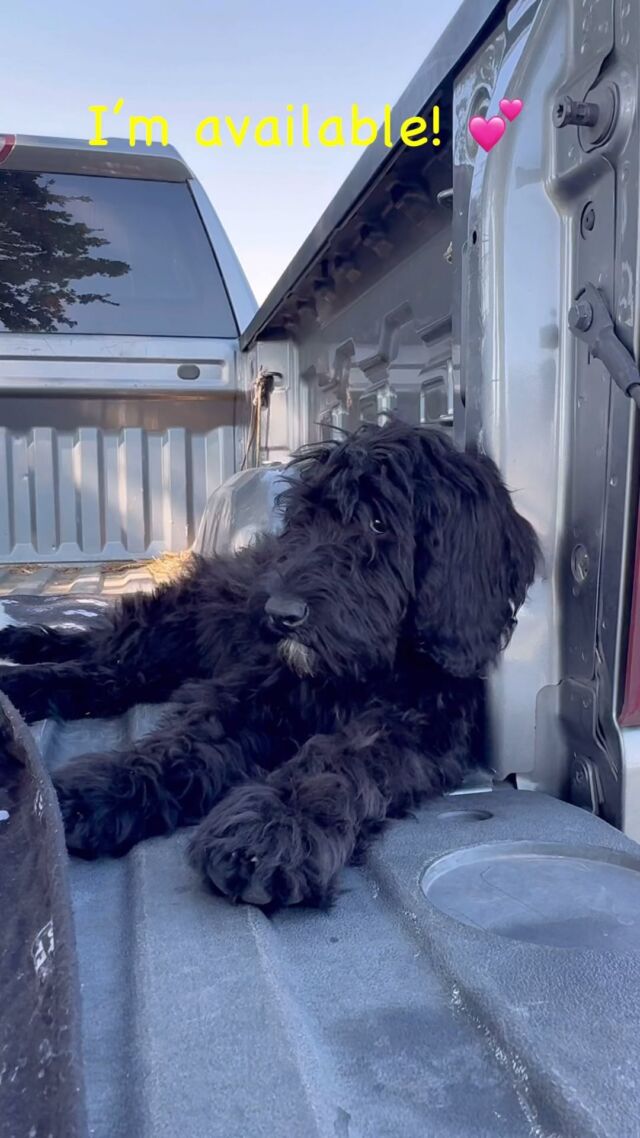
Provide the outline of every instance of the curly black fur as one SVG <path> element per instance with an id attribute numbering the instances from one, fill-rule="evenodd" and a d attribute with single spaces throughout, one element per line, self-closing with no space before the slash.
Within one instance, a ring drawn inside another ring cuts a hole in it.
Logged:
<path id="1" fill-rule="evenodd" d="M 493 463 L 486 457 L 458 453 L 443 435 L 394 422 L 381 427 L 365 425 L 343 441 L 307 448 L 294 459 L 296 473 L 283 497 L 285 528 L 233 557 L 196 561 L 189 575 L 149 596 L 126 597 L 100 627 L 78 634 L 14 627 L 0 631 L 0 652 L 25 666 L 0 668 L 0 686 L 31 721 L 53 714 L 65 718 L 120 713 L 139 701 L 172 701 L 162 726 L 126 752 L 77 758 L 55 776 L 71 851 L 82 856 L 122 855 L 141 840 L 199 822 L 190 844 L 190 859 L 216 891 L 265 907 L 330 901 L 339 873 L 387 818 L 403 815 L 425 797 L 458 786 L 469 767 L 480 762 L 476 735 L 482 695 L 482 673 L 507 642 L 535 571 L 537 544 L 532 527 L 517 513 Z"/>

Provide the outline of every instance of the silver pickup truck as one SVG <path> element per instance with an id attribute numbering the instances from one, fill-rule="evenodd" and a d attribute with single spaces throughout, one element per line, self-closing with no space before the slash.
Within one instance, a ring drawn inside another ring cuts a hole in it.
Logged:
<path id="1" fill-rule="evenodd" d="M 348 868 L 339 900 L 328 913 L 293 908 L 273 916 L 208 895 L 182 856 L 186 834 L 144 842 L 120 861 L 67 862 L 48 771 L 80 752 L 124 746 L 156 723 L 159 708 L 139 707 L 120 719 L 24 725 L 5 701 L 0 719 L 0 1136 L 6 1138 L 496 1138 L 638 1138 L 640 1129 L 640 561 L 636 555 L 638 497 L 640 80 L 640 0 L 466 0 L 393 111 L 398 121 L 441 106 L 441 146 L 369 146 L 259 311 L 204 190 L 173 149 L 7 136 L 0 146 L 0 622 L 85 626 L 116 597 L 177 573 L 192 549 L 209 554 L 240 547 L 276 524 L 280 466 L 299 445 L 393 412 L 410 423 L 430 425 L 491 455 L 544 546 L 544 565 L 507 651 L 487 681 L 486 752 L 491 773 L 387 830 L 364 866 Z M 469 120 L 497 115 L 501 99 L 522 100 L 522 110 L 489 153 L 473 141 Z"/>

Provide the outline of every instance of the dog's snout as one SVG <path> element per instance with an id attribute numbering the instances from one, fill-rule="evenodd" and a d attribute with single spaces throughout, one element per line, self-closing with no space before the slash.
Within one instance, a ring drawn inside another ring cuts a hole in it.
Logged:
<path id="1" fill-rule="evenodd" d="M 272 625 L 290 629 L 299 627 L 306 621 L 308 614 L 308 607 L 305 602 L 295 597 L 280 594 L 269 597 L 265 605 L 265 611 Z"/>

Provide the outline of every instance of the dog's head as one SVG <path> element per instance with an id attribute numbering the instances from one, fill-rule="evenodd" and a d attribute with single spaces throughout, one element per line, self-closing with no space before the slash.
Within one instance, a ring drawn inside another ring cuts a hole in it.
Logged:
<path id="1" fill-rule="evenodd" d="M 534 577 L 538 546 L 532 526 L 518 514 L 494 464 L 486 457 L 459 453 L 441 433 L 392 422 L 381 427 L 367 424 L 337 443 L 326 443 L 304 449 L 293 460 L 296 476 L 282 496 L 284 529 L 273 545 L 274 557 L 262 586 L 268 593 L 265 609 L 265 632 L 276 640 L 279 657 L 300 675 L 330 674 L 363 679 L 373 671 L 389 669 L 403 640 L 409 643 L 456 677 L 475 675 L 496 656 L 509 639 L 516 614 Z"/>

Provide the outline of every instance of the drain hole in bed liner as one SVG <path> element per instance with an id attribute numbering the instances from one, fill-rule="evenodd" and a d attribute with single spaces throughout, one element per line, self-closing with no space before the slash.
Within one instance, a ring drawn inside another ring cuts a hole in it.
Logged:
<path id="1" fill-rule="evenodd" d="M 490 812 L 485 810 L 475 809 L 466 810 L 464 809 L 448 810 L 442 812 L 437 815 L 438 819 L 458 821 L 470 820 L 477 821 L 487 820 L 495 816 Z"/>
<path id="2" fill-rule="evenodd" d="M 490 843 L 459 850 L 439 858 L 428 867 L 421 880 L 422 892 L 435 908 L 464 925 L 512 940 L 563 949 L 588 949 L 609 952 L 640 952 L 640 859 L 625 852 L 596 846 L 574 846 L 550 842 L 515 841 Z"/>

